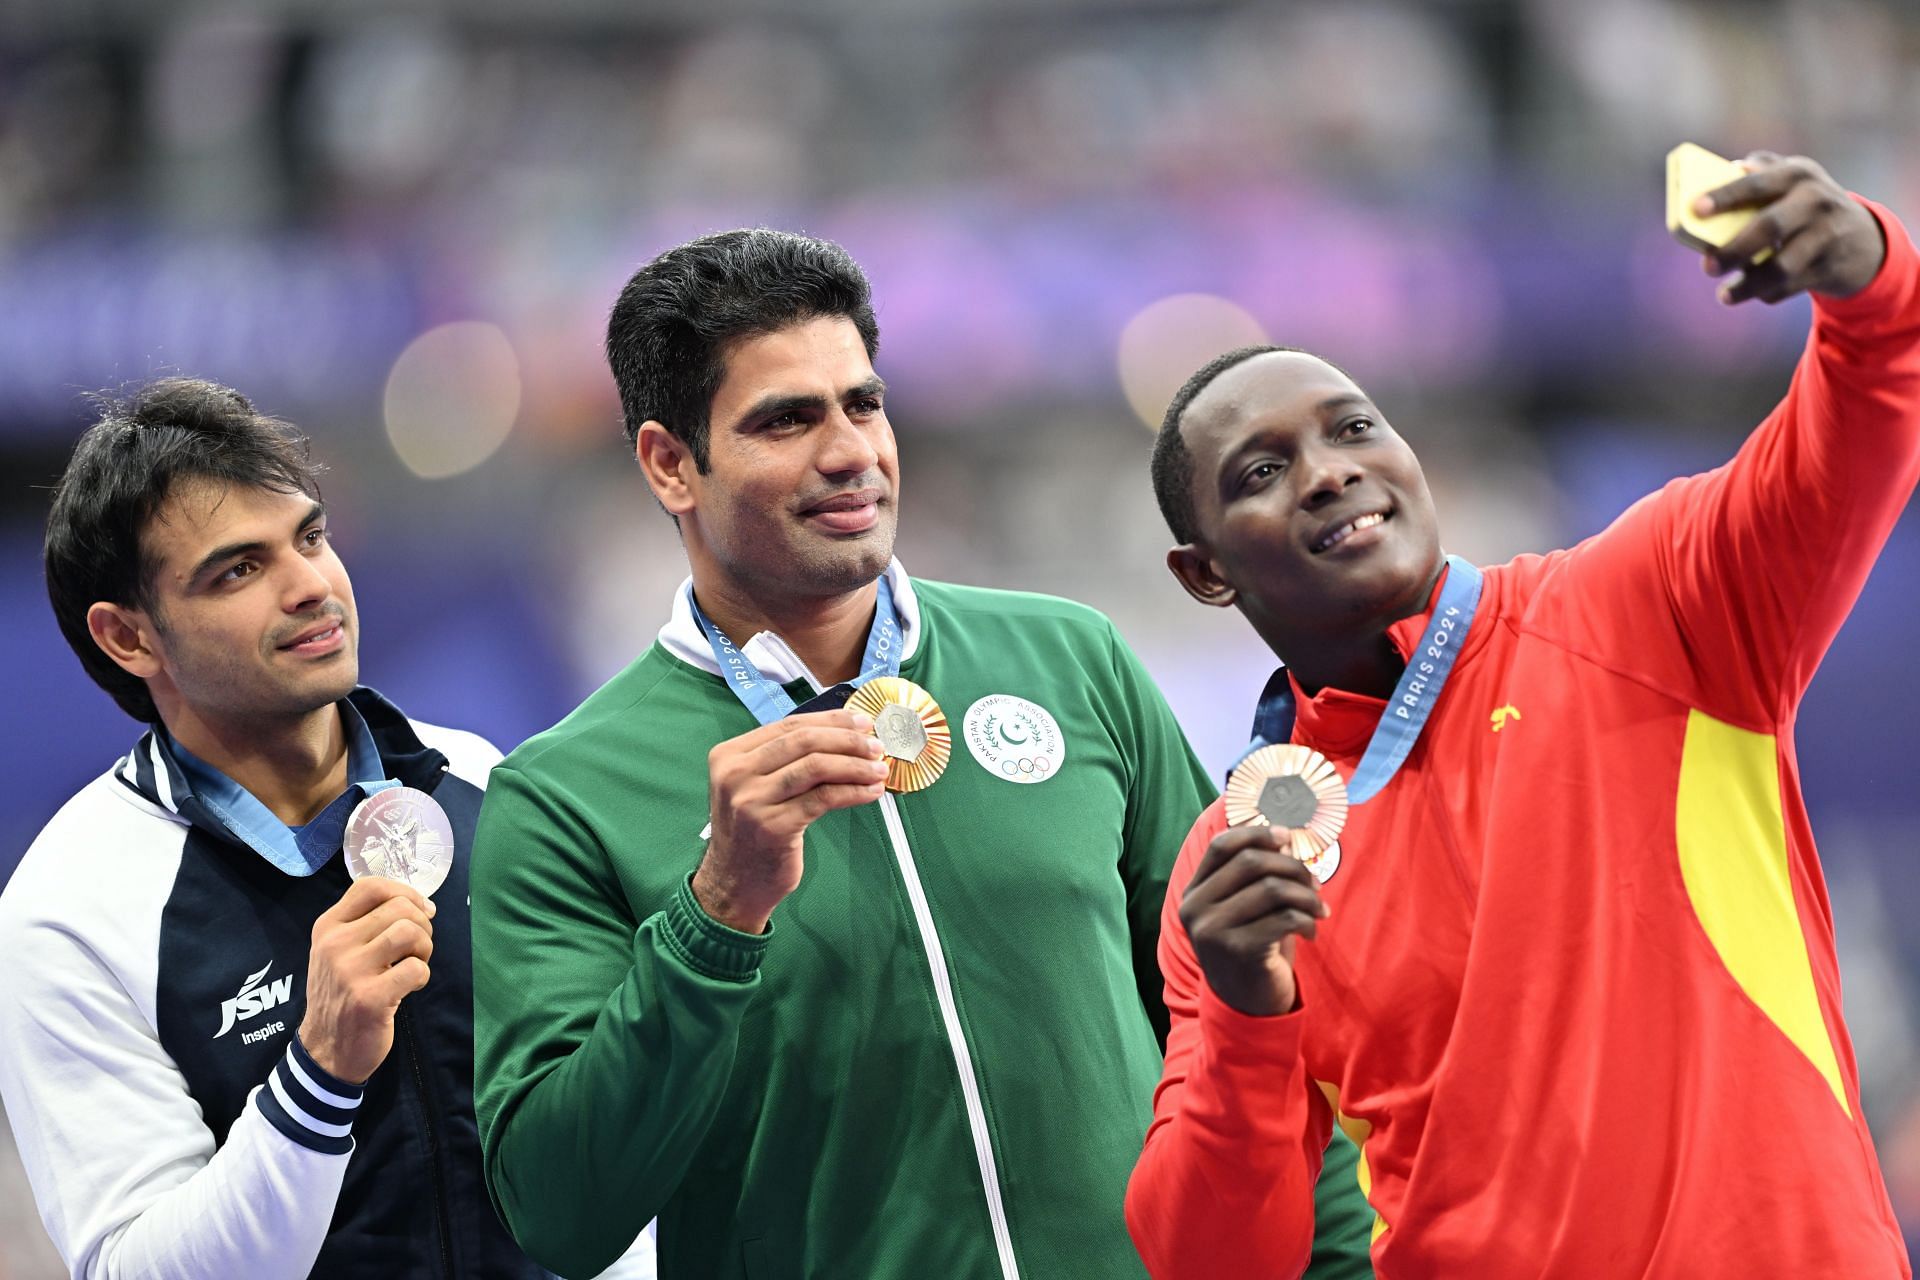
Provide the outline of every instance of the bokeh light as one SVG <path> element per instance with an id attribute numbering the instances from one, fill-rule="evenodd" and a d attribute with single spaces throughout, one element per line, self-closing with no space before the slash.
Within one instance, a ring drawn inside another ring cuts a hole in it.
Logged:
<path id="1" fill-rule="evenodd" d="M 425 479 L 442 479 L 469 471 L 490 457 L 508 437 L 520 411 L 522 386 L 518 360 L 509 339 L 497 326 L 485 322 L 465 321 L 440 325 L 412 341 L 396 361 L 385 385 L 384 408 L 386 429 L 396 454 L 411 471 Z"/>
<path id="2" fill-rule="evenodd" d="M 1269 342 L 1260 322 L 1243 308 L 1228 299 L 1205 293 L 1185 293 L 1164 298 L 1143 309 L 1123 328 L 1118 345 L 1118 369 L 1121 386 L 1136 416 L 1150 428 L 1158 428 L 1169 403 L 1187 377 L 1215 356 L 1233 348 Z"/>

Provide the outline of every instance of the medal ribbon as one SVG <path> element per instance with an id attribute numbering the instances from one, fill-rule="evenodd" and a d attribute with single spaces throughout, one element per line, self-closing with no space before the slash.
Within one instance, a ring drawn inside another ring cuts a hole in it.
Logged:
<path id="1" fill-rule="evenodd" d="M 764 726 L 795 712 L 796 702 L 779 683 L 764 675 L 699 608 L 690 583 L 686 595 L 693 616 L 711 647 L 724 679 L 739 699 Z M 901 663 L 903 644 L 902 626 L 887 576 L 878 579 L 874 621 L 870 629 L 860 673 L 851 681 L 831 688 L 806 704 L 809 710 L 831 709 L 843 705 L 849 692 L 877 676 L 897 676 Z"/>
<path id="2" fill-rule="evenodd" d="M 1348 787 L 1349 804 L 1360 805 L 1380 792 L 1397 772 L 1419 738 L 1451 672 L 1479 603 L 1483 582 L 1479 569 L 1458 556 L 1447 556 L 1449 572 L 1420 645 L 1414 650 Z M 1253 741 L 1240 759 L 1263 747 L 1290 742 L 1296 716 L 1295 700 L 1287 669 L 1282 665 L 1268 681 L 1256 710 Z"/>

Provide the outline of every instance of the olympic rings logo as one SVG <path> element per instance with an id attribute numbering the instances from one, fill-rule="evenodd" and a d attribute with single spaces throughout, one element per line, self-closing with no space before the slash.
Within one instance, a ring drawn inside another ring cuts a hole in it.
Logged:
<path id="1" fill-rule="evenodd" d="M 1053 762 L 1045 756 L 1034 756 L 1030 757 L 1010 758 L 1001 760 L 999 767 L 1001 773 L 1010 778 L 1019 775 L 1031 775 L 1046 776 L 1053 769 Z"/>

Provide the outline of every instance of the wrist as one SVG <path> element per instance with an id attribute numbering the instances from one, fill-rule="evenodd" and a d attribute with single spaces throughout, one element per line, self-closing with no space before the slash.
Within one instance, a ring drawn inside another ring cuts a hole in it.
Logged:
<path id="1" fill-rule="evenodd" d="M 1853 199 L 1874 222 L 1879 234 L 1879 252 L 1870 274 L 1855 287 L 1847 288 L 1844 293 L 1812 291 L 1816 310 L 1836 319 L 1868 317 L 1900 309 L 1899 299 L 1910 286 L 1910 262 L 1914 251 L 1904 226 L 1874 202 L 1854 194 Z"/>
<path id="2" fill-rule="evenodd" d="M 363 1087 L 372 1072 L 356 1077 L 334 1049 L 328 1038 L 317 1033 L 308 1020 L 304 1020 L 296 1031 L 292 1046 L 293 1051 L 305 1066 L 309 1064 L 324 1075 L 325 1081 L 335 1083 L 343 1088 L 357 1090 Z"/>
<path id="3" fill-rule="evenodd" d="M 708 862 L 704 859 L 691 878 L 690 888 L 699 907 L 710 919 L 740 933 L 758 935 L 766 932 L 771 916 L 771 906 L 761 906 L 745 900 L 710 870 Z"/>
<path id="4" fill-rule="evenodd" d="M 1207 989 L 1216 1001 L 1243 1017 L 1264 1018 L 1283 1016 L 1299 1008 L 1298 984 L 1296 979 L 1280 980 L 1264 966 L 1251 976 L 1227 964 L 1210 969 L 1203 961 L 1201 967 Z"/>
<path id="5" fill-rule="evenodd" d="M 304 1023 L 291 1041 L 290 1051 L 296 1063 L 310 1075 L 317 1084 L 338 1093 L 358 1093 L 364 1090 L 366 1079 L 351 1080 L 339 1071 L 337 1059 L 322 1060 L 313 1050 L 311 1037 Z"/>

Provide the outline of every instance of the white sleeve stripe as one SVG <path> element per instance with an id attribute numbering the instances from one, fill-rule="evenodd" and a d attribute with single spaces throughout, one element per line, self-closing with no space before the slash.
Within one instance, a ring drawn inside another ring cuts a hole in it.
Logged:
<path id="1" fill-rule="evenodd" d="M 316 1082 L 302 1067 L 294 1054 L 289 1051 L 284 1060 L 284 1064 L 297 1082 L 321 1102 L 344 1110 L 352 1110 L 359 1106 L 364 1095 L 346 1096 L 330 1091 Z"/>
<path id="2" fill-rule="evenodd" d="M 269 1075 L 268 1085 L 276 1099 L 291 1117 L 303 1126 L 320 1135 L 336 1138 L 347 1138 L 351 1132 L 351 1124 L 330 1124 L 315 1118 L 293 1100 L 280 1081 L 278 1073 Z"/>

